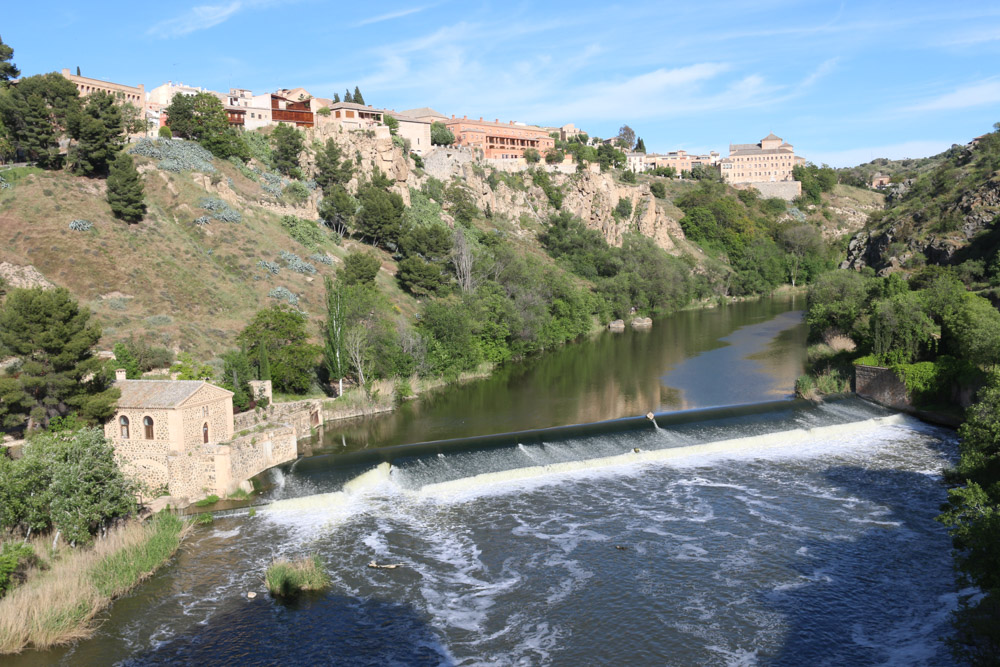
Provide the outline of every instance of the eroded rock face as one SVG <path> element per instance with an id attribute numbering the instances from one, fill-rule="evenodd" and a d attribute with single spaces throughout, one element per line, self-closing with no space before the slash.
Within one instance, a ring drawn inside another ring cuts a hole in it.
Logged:
<path id="1" fill-rule="evenodd" d="M 949 264 L 956 253 L 968 244 L 970 240 L 984 230 L 993 226 L 1000 217 L 1000 182 L 991 181 L 974 191 L 966 193 L 951 210 L 945 211 L 944 215 L 956 215 L 962 220 L 957 230 L 950 232 L 923 234 L 914 233 L 913 228 L 934 223 L 921 211 L 917 211 L 910 217 L 903 217 L 881 230 L 863 230 L 857 233 L 849 243 L 847 259 L 841 264 L 841 268 L 860 269 L 867 266 L 874 268 L 880 276 L 900 269 L 906 260 L 918 253 L 923 254 L 932 264 Z M 889 252 L 892 245 L 896 245 L 895 251 Z M 898 247 L 901 242 L 906 248 Z"/>
<path id="2" fill-rule="evenodd" d="M 5 280 L 9 288 L 29 288 L 40 287 L 44 289 L 49 289 L 56 286 L 49 281 L 32 265 L 17 265 L 6 262 L 0 262 L 0 277 Z"/>
<path id="3" fill-rule="evenodd" d="M 324 143 L 332 137 L 343 150 L 343 157 L 352 161 L 355 169 L 355 178 L 346 186 L 349 191 L 356 192 L 359 181 L 370 178 L 377 168 L 396 183 L 390 189 L 401 195 L 406 205 L 410 205 L 409 189 L 407 183 L 411 172 L 409 159 L 400 148 L 393 145 L 391 136 L 387 127 L 377 127 L 371 130 L 347 130 L 337 123 L 324 123 L 306 131 L 306 146 L 311 148 L 314 142 Z M 315 154 L 310 150 L 306 150 L 299 159 L 304 172 L 315 173 Z M 356 160 L 360 154 L 360 163 Z"/>

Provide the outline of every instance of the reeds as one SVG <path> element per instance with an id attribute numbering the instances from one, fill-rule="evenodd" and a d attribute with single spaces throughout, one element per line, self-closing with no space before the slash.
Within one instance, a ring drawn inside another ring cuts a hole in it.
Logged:
<path id="1" fill-rule="evenodd" d="M 270 593 L 276 597 L 292 597 L 303 591 L 315 591 L 327 588 L 330 584 L 330 578 L 317 555 L 293 561 L 282 559 L 275 561 L 268 567 L 265 578 L 266 585 Z"/>

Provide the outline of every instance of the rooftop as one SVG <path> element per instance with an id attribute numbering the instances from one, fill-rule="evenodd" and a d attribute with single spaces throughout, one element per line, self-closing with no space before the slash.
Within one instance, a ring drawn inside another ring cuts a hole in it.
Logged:
<path id="1" fill-rule="evenodd" d="M 128 408 L 175 408 L 192 396 L 202 387 L 210 386 L 207 382 L 200 380 L 187 381 L 179 380 L 119 380 L 114 384 L 121 390 L 121 396 L 118 401 L 118 406 Z"/>

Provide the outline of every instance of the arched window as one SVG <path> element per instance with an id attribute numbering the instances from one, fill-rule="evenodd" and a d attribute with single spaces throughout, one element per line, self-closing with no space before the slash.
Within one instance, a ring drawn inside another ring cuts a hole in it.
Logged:
<path id="1" fill-rule="evenodd" d="M 121 432 L 121 436 L 124 440 L 129 438 L 129 419 L 125 416 L 121 416 L 119 421 L 120 425 Z"/>
<path id="2" fill-rule="evenodd" d="M 145 439 L 150 440 L 154 439 L 154 422 L 152 418 L 146 415 L 143 420 L 145 434 Z"/>
<path id="3" fill-rule="evenodd" d="M 209 441 L 209 428 L 207 422 L 205 422 L 203 426 L 203 443 L 207 444 Z"/>

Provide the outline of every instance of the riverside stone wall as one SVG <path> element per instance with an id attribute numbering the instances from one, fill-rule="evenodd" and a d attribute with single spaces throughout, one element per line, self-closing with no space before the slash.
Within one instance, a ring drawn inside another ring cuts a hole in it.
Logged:
<path id="1" fill-rule="evenodd" d="M 855 391 L 859 396 L 870 399 L 887 406 L 899 409 L 907 409 L 912 408 L 905 384 L 891 369 L 877 366 L 855 365 Z"/>
<path id="2" fill-rule="evenodd" d="M 239 413 L 234 416 L 234 425 L 236 433 L 253 428 L 264 423 L 278 422 L 289 425 L 295 429 L 298 438 L 307 437 L 310 433 L 311 429 L 322 425 L 324 421 L 323 401 L 316 399 L 270 404 L 265 408 Z"/>

